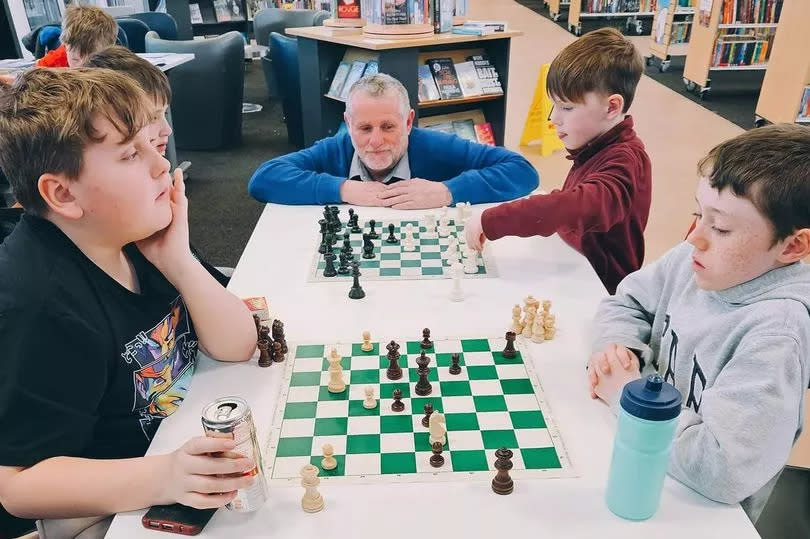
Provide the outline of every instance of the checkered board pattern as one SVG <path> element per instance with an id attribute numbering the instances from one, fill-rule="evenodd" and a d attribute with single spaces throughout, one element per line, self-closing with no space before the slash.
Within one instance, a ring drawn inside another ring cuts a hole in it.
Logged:
<path id="1" fill-rule="evenodd" d="M 360 264 L 361 282 L 369 280 L 397 280 L 450 278 L 449 263 L 440 256 L 447 248 L 449 237 L 440 237 L 436 231 L 430 234 L 424 224 L 417 221 L 393 221 L 395 236 L 401 240 L 399 244 L 386 243 L 390 221 L 375 220 L 375 231 L 381 236 L 373 241 L 375 259 L 362 259 L 362 233 L 350 233 L 350 240 L 355 258 Z M 309 282 L 320 282 L 340 280 L 352 281 L 351 275 L 338 275 L 334 277 L 323 277 L 323 271 L 326 265 L 323 255 L 317 252 L 320 242 L 320 234 L 315 247 L 315 259 L 309 275 Z M 476 252 L 478 264 L 478 273 L 464 275 L 464 279 L 496 276 L 493 259 Z M 416 247 L 415 251 L 407 252 L 403 250 L 404 231 L 407 224 L 413 224 Z M 456 225 L 454 220 L 450 220 L 450 235 L 458 237 L 463 235 L 463 225 Z M 343 237 L 344 227 L 331 250 L 338 257 L 343 245 Z M 370 232 L 370 227 L 367 221 L 362 227 L 363 232 Z M 339 263 L 339 258 L 335 259 L 335 268 Z"/>
<path id="2" fill-rule="evenodd" d="M 493 478 L 495 450 L 503 446 L 514 450 L 512 477 L 568 477 L 574 475 L 563 445 L 544 402 L 541 388 L 534 375 L 530 360 L 521 349 L 513 360 L 502 357 L 505 339 L 438 339 L 426 353 L 431 359 L 429 379 L 432 385 L 432 394 L 419 398 L 414 391 L 418 376 L 415 360 L 420 352 L 420 342 L 399 340 L 403 377 L 397 381 L 387 380 L 387 362 L 385 346 L 391 339 L 373 344 L 373 351 L 363 353 L 360 343 L 294 346 L 287 363 L 286 382 L 276 412 L 264 459 L 269 481 L 276 484 L 299 484 L 299 469 L 310 462 L 319 468 L 319 476 L 326 481 L 367 483 L 375 482 L 446 481 Z M 424 404 L 429 402 L 446 416 L 447 442 L 443 454 L 446 463 L 439 469 L 430 466 L 431 449 L 428 429 L 420 423 L 424 415 Z M 330 393 L 327 388 L 329 377 L 327 356 L 334 345 L 341 354 L 346 391 L 338 394 Z M 330 472 L 321 469 L 322 449 L 324 443 L 332 444 L 338 467 Z M 370 411 L 363 407 L 365 386 L 374 386 L 379 405 Z M 405 411 L 391 411 L 393 389 L 402 390 Z M 450 375 L 451 354 L 460 353 L 461 374 Z"/>

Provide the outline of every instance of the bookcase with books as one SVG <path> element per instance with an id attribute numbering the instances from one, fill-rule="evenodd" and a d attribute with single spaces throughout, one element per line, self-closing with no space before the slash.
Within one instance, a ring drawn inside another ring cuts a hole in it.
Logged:
<path id="1" fill-rule="evenodd" d="M 623 21 L 627 32 L 634 32 L 638 35 L 642 35 L 645 30 L 645 19 L 649 25 L 656 9 L 658 0 L 570 0 L 568 12 L 568 30 L 579 37 L 583 32 L 583 23 L 587 22 L 594 25 L 614 25 L 617 20 Z"/>
<path id="2" fill-rule="evenodd" d="M 695 0 L 658 0 L 657 10 L 654 17 L 650 45 L 650 56 L 646 58 L 647 66 L 651 65 L 656 58 L 659 62 L 659 71 L 664 72 L 668 70 L 673 56 L 685 56 L 687 52 L 689 39 L 695 11 L 694 6 Z"/>
<path id="3" fill-rule="evenodd" d="M 770 57 L 757 104 L 755 120 L 758 126 L 767 123 L 786 123 L 793 122 L 810 125 L 810 32 L 807 27 L 810 20 L 810 2 L 803 0 L 788 0 L 784 5 L 777 34 L 773 41 L 773 49 Z"/>
<path id="4" fill-rule="evenodd" d="M 684 69 L 684 83 L 689 91 L 696 91 L 702 99 L 710 93 L 712 75 L 723 72 L 746 71 L 765 71 L 768 62 L 779 23 L 783 0 L 701 0 L 697 7 Z"/>
<path id="5" fill-rule="evenodd" d="M 549 11 L 549 15 L 552 20 L 556 22 L 560 19 L 562 10 L 565 9 L 567 10 L 570 6 L 572 0 L 547 0 L 546 5 Z"/>
<path id="6" fill-rule="evenodd" d="M 518 31 L 506 30 L 481 36 L 445 33 L 418 40 L 391 40 L 369 39 L 360 34 L 350 35 L 333 33 L 326 27 L 288 28 L 286 33 L 298 37 L 303 114 L 304 142 L 307 146 L 338 131 L 345 108 L 345 99 L 352 84 L 359 78 L 372 72 L 387 73 L 402 82 L 408 92 L 411 106 L 415 112 L 417 125 L 422 125 L 429 118 L 455 115 L 450 122 L 464 120 L 457 115 L 472 111 L 480 112 L 472 126 L 488 123 L 490 132 L 495 144 L 502 145 L 504 140 L 508 87 L 510 39 L 522 34 Z"/>
<path id="7" fill-rule="evenodd" d="M 196 0 L 189 3 L 189 7 L 192 29 L 195 36 L 221 34 L 233 30 L 247 33 L 248 27 L 248 20 L 247 16 L 248 10 L 246 0 Z"/>

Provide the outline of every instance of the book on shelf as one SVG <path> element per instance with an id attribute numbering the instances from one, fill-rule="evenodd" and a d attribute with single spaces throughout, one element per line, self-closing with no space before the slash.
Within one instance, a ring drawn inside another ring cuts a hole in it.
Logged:
<path id="1" fill-rule="evenodd" d="M 798 122 L 806 123 L 810 122 L 810 86 L 804 88 L 802 97 L 798 113 L 796 120 Z"/>
<path id="2" fill-rule="evenodd" d="M 204 22 L 200 8 L 199 3 L 190 3 L 189 5 L 191 24 L 198 24 Z"/>
<path id="3" fill-rule="evenodd" d="M 507 21 L 485 21 L 467 20 L 463 25 L 464 27 L 471 28 L 479 28 L 494 32 L 504 32 L 508 30 L 508 25 Z"/>
<path id="4" fill-rule="evenodd" d="M 347 99 L 349 91 L 354 83 L 361 78 L 366 67 L 366 62 L 360 61 L 354 61 L 351 65 L 350 69 L 340 93 L 339 98 L 344 101 Z"/>
<path id="5" fill-rule="evenodd" d="M 444 122 L 435 124 L 428 127 L 427 128 L 450 134 L 455 134 L 453 123 L 448 121 L 449 122 Z"/>
<path id="6" fill-rule="evenodd" d="M 432 0 L 433 4 L 433 17 L 434 33 L 444 33 L 451 32 L 453 25 L 453 14 L 455 6 L 455 0 Z"/>
<path id="7" fill-rule="evenodd" d="M 455 64 L 455 68 L 460 87 L 465 97 L 473 97 L 482 95 L 483 91 L 477 72 L 475 65 L 472 61 L 468 61 Z"/>
<path id="8" fill-rule="evenodd" d="M 475 124 L 475 130 L 478 143 L 494 146 L 496 145 L 494 134 L 491 124 L 488 121 L 483 123 Z"/>
<path id="9" fill-rule="evenodd" d="M 334 98 L 340 98 L 341 92 L 350 70 L 350 64 L 347 62 L 341 62 L 336 71 L 327 94 L 328 95 Z"/>
<path id="10" fill-rule="evenodd" d="M 449 119 L 445 121 L 440 121 L 424 126 L 424 128 L 438 131 L 454 135 L 466 140 L 476 143 L 495 146 L 494 134 L 490 122 L 475 123 L 475 118 L 469 118 Z"/>
<path id="11" fill-rule="evenodd" d="M 465 35 L 484 36 L 489 35 L 495 33 L 495 30 L 486 27 L 470 26 L 466 25 L 455 26 L 451 29 L 453 34 Z"/>
<path id="12" fill-rule="evenodd" d="M 431 24 L 430 11 L 430 0 L 408 0 L 408 4 L 409 24 Z"/>
<path id="13" fill-rule="evenodd" d="M 775 33 L 772 28 L 764 29 L 750 29 L 738 28 L 719 33 L 715 46 L 712 61 L 712 67 L 722 67 L 741 66 L 762 65 L 767 63 L 772 46 Z"/>
<path id="14" fill-rule="evenodd" d="M 427 65 L 429 66 L 442 99 L 452 99 L 464 97 L 452 59 L 448 57 L 446 58 L 437 58 L 427 60 Z"/>
<path id="15" fill-rule="evenodd" d="M 214 0 L 213 5 L 215 12 L 216 22 L 225 22 L 230 21 L 232 16 L 231 11 L 228 6 L 226 0 Z"/>
<path id="16" fill-rule="evenodd" d="M 469 140 L 473 142 L 478 142 L 474 123 L 472 119 L 465 119 L 463 120 L 454 120 L 452 123 L 453 130 L 456 135 L 463 139 Z"/>
<path id="17" fill-rule="evenodd" d="M 581 13 L 602 13 L 606 14 L 617 13 L 627 13 L 648 12 L 652 11 L 655 6 L 655 0 L 581 0 L 582 4 L 581 9 Z"/>
<path id="18" fill-rule="evenodd" d="M 418 69 L 418 100 L 421 102 L 439 100 L 441 97 L 432 74 L 430 66 L 426 65 L 421 65 Z"/>
<path id="19" fill-rule="evenodd" d="M 385 25 L 404 24 L 408 24 L 409 20 L 408 11 L 408 5 L 407 0 L 383 0 L 383 21 Z"/>
<path id="20" fill-rule="evenodd" d="M 765 24 L 778 23 L 782 8 L 783 0 L 724 0 L 722 9 L 721 24 Z"/>
<path id="21" fill-rule="evenodd" d="M 379 62 L 376 60 L 371 60 L 367 62 L 366 67 L 363 73 L 363 77 L 374 75 L 379 73 Z"/>
<path id="22" fill-rule="evenodd" d="M 360 0 L 337 0 L 337 16 L 341 19 L 358 19 L 361 17 Z"/>
<path id="23" fill-rule="evenodd" d="M 485 56 L 481 55 L 468 56 L 467 60 L 473 63 L 475 67 L 483 94 L 488 95 L 492 95 L 503 94 L 502 86 L 496 69 Z"/>

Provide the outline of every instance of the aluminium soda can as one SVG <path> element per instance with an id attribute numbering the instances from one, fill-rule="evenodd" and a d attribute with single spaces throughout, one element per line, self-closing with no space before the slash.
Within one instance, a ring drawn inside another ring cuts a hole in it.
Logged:
<path id="1" fill-rule="evenodd" d="M 267 487 L 257 435 L 250 408 L 244 400 L 238 397 L 223 397 L 215 400 L 204 407 L 202 411 L 202 422 L 206 436 L 212 437 L 233 439 L 236 443 L 235 449 L 221 454 L 226 457 L 235 457 L 242 456 L 252 459 L 255 464 L 254 469 L 247 471 L 242 475 L 252 475 L 255 479 L 253 484 L 247 488 L 239 489 L 235 498 L 225 506 L 229 509 L 238 512 L 251 512 L 256 510 L 264 504 L 268 497 Z"/>

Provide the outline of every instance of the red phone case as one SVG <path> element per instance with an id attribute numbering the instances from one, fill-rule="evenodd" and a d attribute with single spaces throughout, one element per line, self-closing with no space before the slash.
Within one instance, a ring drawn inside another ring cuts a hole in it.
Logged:
<path id="1" fill-rule="evenodd" d="M 147 529 L 190 536 L 199 534 L 213 515 L 216 509 L 200 510 L 178 504 L 166 506 L 152 506 L 142 518 L 142 525 Z"/>

